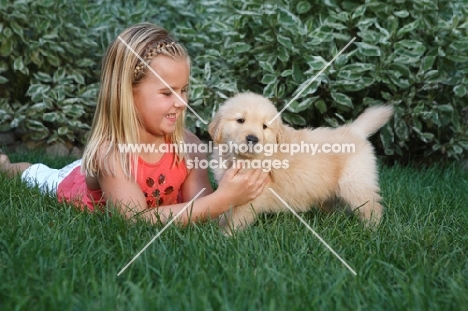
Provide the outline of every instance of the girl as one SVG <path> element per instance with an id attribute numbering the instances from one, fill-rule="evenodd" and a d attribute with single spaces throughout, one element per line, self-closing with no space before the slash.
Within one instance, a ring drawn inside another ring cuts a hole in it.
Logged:
<path id="1" fill-rule="evenodd" d="M 197 197 L 186 211 L 176 220 L 184 224 L 218 216 L 232 207 L 245 204 L 260 194 L 267 181 L 267 174 L 260 169 L 245 171 L 230 169 L 213 193 L 207 170 L 195 167 L 188 170 L 186 160 L 205 160 L 207 155 L 196 151 L 185 153 L 183 149 L 166 148 L 169 152 L 128 152 L 125 148 L 130 146 L 145 145 L 160 151 L 165 146 L 183 143 L 201 145 L 200 139 L 183 128 L 190 71 L 190 59 L 185 49 L 172 38 L 165 29 L 149 23 L 141 23 L 126 29 L 109 47 L 104 57 L 101 78 L 101 86 L 97 101 L 97 106 L 88 141 L 84 151 L 83 158 L 58 171 L 41 164 L 11 163 L 6 155 L 0 153 L 0 170 L 10 175 L 21 174 L 21 178 L 30 185 L 37 185 L 45 191 L 55 193 L 60 201 L 66 200 L 81 208 L 93 210 L 95 206 L 101 207 L 109 203 L 128 218 L 139 214 L 150 222 L 165 221 L 183 209 L 190 200 Z"/>

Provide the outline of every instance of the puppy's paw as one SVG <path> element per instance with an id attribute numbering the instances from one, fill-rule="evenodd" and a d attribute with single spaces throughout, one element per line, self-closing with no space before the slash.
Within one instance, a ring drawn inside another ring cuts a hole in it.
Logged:
<path id="1" fill-rule="evenodd" d="M 231 212 L 230 211 L 220 215 L 218 218 L 218 225 L 219 225 L 224 236 L 228 237 L 232 236 L 234 231 L 233 228 L 231 216 Z"/>
<path id="2" fill-rule="evenodd" d="M 366 228 L 373 230 L 377 230 L 382 220 L 382 213 L 375 212 L 373 212 L 367 217 L 362 219 L 364 224 Z"/>
<path id="3" fill-rule="evenodd" d="M 218 224 L 223 228 L 223 231 L 226 236 L 232 236 L 236 230 L 237 231 L 243 230 L 247 228 L 254 222 L 256 215 L 254 211 L 247 206 L 246 208 L 238 207 L 227 212 L 219 216 L 219 220 Z"/>
<path id="4" fill-rule="evenodd" d="M 226 237 L 232 237 L 234 233 L 234 230 L 229 226 L 225 226 L 221 228 L 221 230 L 222 234 Z"/>

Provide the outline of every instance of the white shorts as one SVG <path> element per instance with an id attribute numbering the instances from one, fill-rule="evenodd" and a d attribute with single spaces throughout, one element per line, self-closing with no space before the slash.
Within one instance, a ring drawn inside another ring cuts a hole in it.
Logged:
<path id="1" fill-rule="evenodd" d="M 47 166 L 43 164 L 33 164 L 22 173 L 21 177 L 22 181 L 26 183 L 29 187 L 37 187 L 44 193 L 52 194 L 56 195 L 58 185 L 62 182 L 65 177 L 72 172 L 72 170 L 81 165 L 81 159 L 68 165 L 61 169 L 54 169 Z"/>

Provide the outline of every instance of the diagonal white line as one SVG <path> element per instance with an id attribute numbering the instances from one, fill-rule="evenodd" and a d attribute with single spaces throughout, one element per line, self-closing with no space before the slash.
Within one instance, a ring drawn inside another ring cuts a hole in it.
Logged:
<path id="1" fill-rule="evenodd" d="M 350 42 L 333 57 L 325 66 L 325 67 L 320 70 L 309 83 L 306 84 L 303 88 L 294 98 L 290 100 L 286 106 L 279 112 L 278 112 L 276 116 L 269 121 L 268 124 L 269 125 L 286 109 L 287 109 L 292 102 L 297 99 L 300 95 L 309 85 L 315 81 L 317 77 L 321 75 L 344 51 L 356 38 L 357 37 L 353 37 Z"/>
<path id="2" fill-rule="evenodd" d="M 166 229 L 167 228 L 181 215 L 193 202 L 206 188 L 203 188 L 191 201 L 187 203 L 187 204 L 180 212 L 176 214 L 176 216 L 172 218 L 170 222 L 168 222 L 158 234 L 148 243 L 143 248 L 126 266 L 116 275 L 118 276 L 124 272 L 146 249 L 149 245 L 155 241 Z"/>
<path id="3" fill-rule="evenodd" d="M 341 261 L 356 277 L 357 273 L 337 254 L 314 230 L 290 207 L 272 188 L 269 188 L 269 189 L 288 209 L 306 226 L 323 244 Z"/>
<path id="4" fill-rule="evenodd" d="M 144 63 L 147 68 L 158 78 L 159 78 L 164 85 L 182 102 L 183 102 L 188 109 L 197 116 L 202 123 L 207 124 L 207 121 L 206 121 L 197 114 L 180 95 L 175 92 L 157 72 L 134 51 L 119 35 L 118 38 L 121 42 L 125 44 L 125 45 L 140 61 Z"/>

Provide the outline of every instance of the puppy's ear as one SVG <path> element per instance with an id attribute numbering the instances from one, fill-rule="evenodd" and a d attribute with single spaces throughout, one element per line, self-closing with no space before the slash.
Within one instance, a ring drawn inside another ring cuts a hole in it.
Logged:
<path id="1" fill-rule="evenodd" d="M 279 121 L 277 121 L 276 128 L 277 128 L 276 137 L 276 143 L 279 144 L 283 144 L 285 140 L 286 130 L 285 126 L 282 122 L 281 120 Z"/>
<path id="2" fill-rule="evenodd" d="M 221 115 L 218 110 L 218 113 L 215 114 L 214 119 L 210 123 L 208 127 L 208 131 L 211 137 L 215 143 L 220 143 L 222 139 L 222 128 L 223 124 Z"/>

